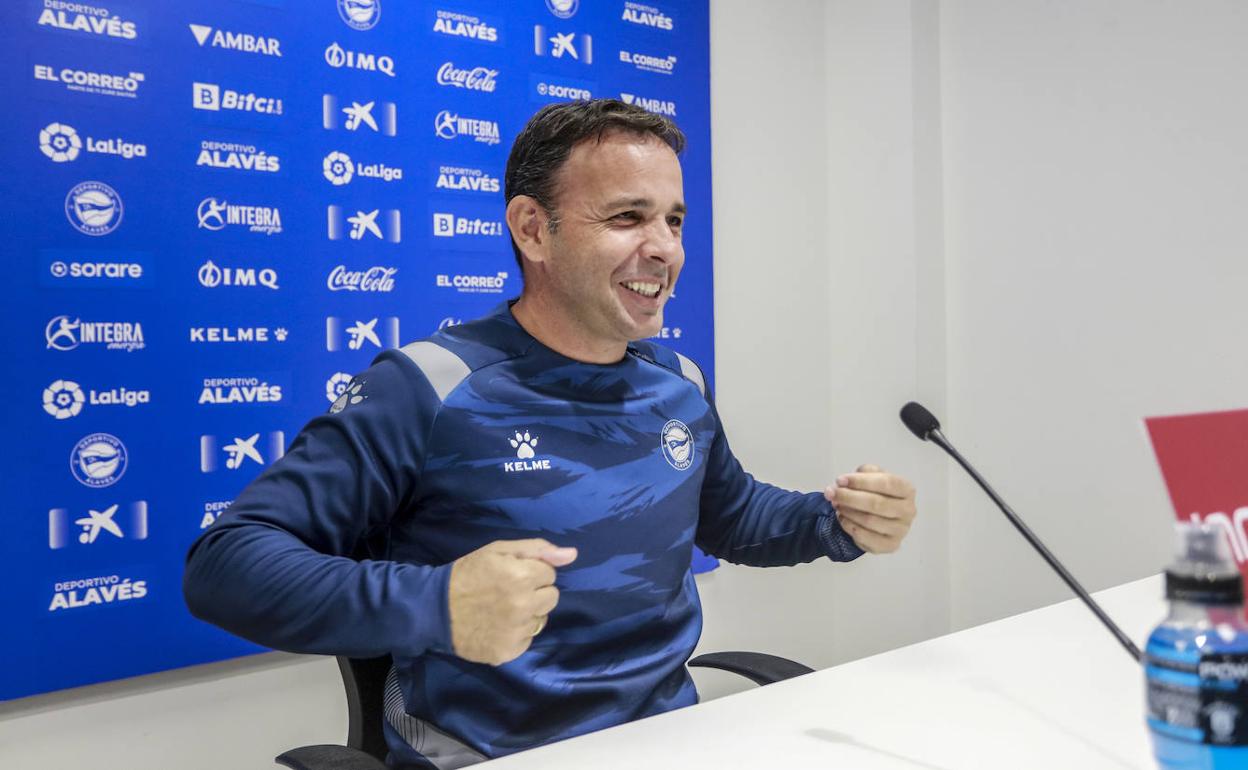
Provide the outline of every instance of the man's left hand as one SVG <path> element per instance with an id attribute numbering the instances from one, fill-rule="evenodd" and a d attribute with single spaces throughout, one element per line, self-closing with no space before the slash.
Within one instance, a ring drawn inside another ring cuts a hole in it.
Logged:
<path id="1" fill-rule="evenodd" d="M 835 506 L 841 526 L 861 549 L 874 554 L 895 552 L 909 531 L 916 514 L 915 489 L 909 481 L 873 465 L 861 465 L 855 473 L 842 475 L 824 491 L 824 496 Z"/>

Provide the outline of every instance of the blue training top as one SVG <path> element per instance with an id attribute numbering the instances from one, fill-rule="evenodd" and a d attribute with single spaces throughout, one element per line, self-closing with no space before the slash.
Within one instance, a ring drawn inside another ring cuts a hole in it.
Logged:
<path id="1" fill-rule="evenodd" d="M 262 645 L 295 652 L 394 658 L 387 712 L 393 755 L 452 767 L 470 758 L 495 757 L 695 703 L 698 698 L 685 665 L 701 633 L 701 609 L 690 565 L 693 545 L 730 562 L 760 566 L 793 565 L 825 555 L 846 562 L 863 553 L 840 528 L 829 502 L 819 493 L 799 494 L 756 481 L 734 458 L 695 364 L 650 341 L 631 343 L 622 361 L 605 365 L 582 363 L 558 354 L 527 334 L 504 303 L 485 317 L 378 356 L 325 415 L 308 422 L 285 456 L 261 474 L 191 548 L 183 586 L 194 615 Z M 527 652 L 498 668 L 466 661 L 452 653 L 447 600 L 451 562 L 493 541 L 539 538 L 580 551 L 574 564 L 557 570 L 558 605 Z"/>

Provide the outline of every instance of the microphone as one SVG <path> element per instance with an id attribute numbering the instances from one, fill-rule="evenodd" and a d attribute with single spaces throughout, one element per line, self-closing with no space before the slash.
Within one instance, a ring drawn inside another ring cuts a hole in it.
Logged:
<path id="1" fill-rule="evenodd" d="M 941 432 L 939 422 L 931 412 L 916 402 L 909 402 L 901 410 L 900 417 L 907 428 L 922 440 L 934 442 L 954 458 L 996 504 L 1010 522 L 1082 601 L 1110 631 L 1137 663 L 1141 661 L 1141 652 L 1127 635 L 1117 626 L 1087 592 L 965 458 L 952 446 Z"/>

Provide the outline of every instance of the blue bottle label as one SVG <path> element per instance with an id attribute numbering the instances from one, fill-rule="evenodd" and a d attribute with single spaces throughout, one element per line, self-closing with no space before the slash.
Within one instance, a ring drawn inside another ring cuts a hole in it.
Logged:
<path id="1" fill-rule="evenodd" d="M 1153 729 L 1162 734 L 1192 742 L 1220 746 L 1248 746 L 1248 653 L 1204 652 L 1197 657 L 1178 654 L 1159 654 L 1151 646 L 1146 661 L 1148 723 Z"/>

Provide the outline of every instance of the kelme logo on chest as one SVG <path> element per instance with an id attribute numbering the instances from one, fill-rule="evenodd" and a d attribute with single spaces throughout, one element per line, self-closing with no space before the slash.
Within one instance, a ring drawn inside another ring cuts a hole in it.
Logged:
<path id="1" fill-rule="evenodd" d="M 527 430 L 522 434 L 517 431 L 509 441 L 512 448 L 516 450 L 517 460 L 503 463 L 504 471 L 509 473 L 516 472 L 551 470 L 550 459 L 535 459 L 535 448 L 538 444 L 539 436 L 531 435 Z"/>

